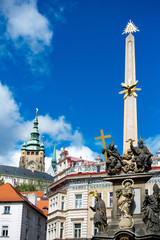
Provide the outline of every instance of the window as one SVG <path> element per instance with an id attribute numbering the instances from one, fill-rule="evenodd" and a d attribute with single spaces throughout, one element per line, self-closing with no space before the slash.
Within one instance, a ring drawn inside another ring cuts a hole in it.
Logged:
<path id="1" fill-rule="evenodd" d="M 10 214 L 10 206 L 4 206 L 4 214 Z"/>
<path id="2" fill-rule="evenodd" d="M 2 236 L 6 237 L 7 235 L 8 237 L 8 226 L 2 226 Z"/>
<path id="3" fill-rule="evenodd" d="M 58 207 L 58 197 L 56 197 L 55 200 L 55 209 L 59 208 Z"/>
<path id="4" fill-rule="evenodd" d="M 26 229 L 25 236 L 25 240 L 28 240 L 28 229 Z"/>
<path id="5" fill-rule="evenodd" d="M 148 195 L 148 191 L 149 193 L 148 189 L 145 189 L 145 194 Z"/>
<path id="6" fill-rule="evenodd" d="M 38 225 L 40 226 L 41 225 L 40 222 L 40 218 L 38 218 Z"/>
<path id="7" fill-rule="evenodd" d="M 27 218 L 30 218 L 30 214 L 28 208 L 27 211 Z"/>
<path id="8" fill-rule="evenodd" d="M 48 239 L 50 240 L 51 239 L 50 236 L 50 229 L 48 232 Z"/>
<path id="9" fill-rule="evenodd" d="M 81 224 L 74 224 L 74 237 L 77 238 L 81 238 Z"/>
<path id="10" fill-rule="evenodd" d="M 109 207 L 113 207 L 113 192 L 109 192 Z"/>
<path id="11" fill-rule="evenodd" d="M 82 194 L 79 194 L 75 196 L 75 208 L 81 208 L 82 206 Z"/>
<path id="12" fill-rule="evenodd" d="M 27 155 L 30 155 L 30 152 L 27 152 Z"/>
<path id="13" fill-rule="evenodd" d="M 64 210 L 64 202 L 62 200 L 61 205 L 61 210 Z"/>
<path id="14" fill-rule="evenodd" d="M 52 198 L 50 201 L 50 207 L 52 207 Z"/>
<path id="15" fill-rule="evenodd" d="M 61 210 L 64 210 L 64 196 L 62 196 L 61 199 Z"/>
<path id="16" fill-rule="evenodd" d="M 36 152 L 36 155 L 38 155 L 38 152 Z"/>
<path id="17" fill-rule="evenodd" d="M 34 155 L 34 152 L 31 152 L 31 155 Z"/>
<path id="18" fill-rule="evenodd" d="M 64 224 L 65 223 L 61 222 L 60 227 L 60 239 L 63 239 L 63 228 Z"/>
<path id="19" fill-rule="evenodd" d="M 54 235 L 53 237 L 55 240 L 56 236 L 56 223 L 54 223 Z"/>
<path id="20" fill-rule="evenodd" d="M 97 166 L 97 172 L 100 172 L 100 166 Z"/>
<path id="21" fill-rule="evenodd" d="M 46 210 L 48 210 L 48 208 L 49 207 L 45 206 L 43 208 L 44 212 Z"/>

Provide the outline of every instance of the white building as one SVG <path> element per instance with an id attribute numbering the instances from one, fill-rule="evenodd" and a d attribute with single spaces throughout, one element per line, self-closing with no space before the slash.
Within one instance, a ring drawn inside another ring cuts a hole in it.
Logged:
<path id="1" fill-rule="evenodd" d="M 38 181 L 40 181 L 44 183 L 44 185 L 48 186 L 49 184 L 53 182 L 54 178 L 50 175 L 45 172 L 36 171 L 33 169 L 31 170 L 23 168 L 16 167 L 4 165 L 0 165 L 0 178 L 4 180 L 4 183 L 8 183 L 12 184 L 12 186 L 16 187 L 16 186 L 24 183 L 25 184 L 34 184 L 36 185 Z"/>
<path id="2" fill-rule="evenodd" d="M 88 205 L 94 206 L 96 200 L 92 197 L 89 197 L 89 192 L 97 189 L 104 199 L 108 199 L 106 204 L 108 211 L 108 219 L 112 218 L 111 217 L 112 203 L 112 184 L 105 181 L 102 179 L 106 176 L 105 167 L 105 162 L 99 157 L 94 161 L 88 161 L 81 158 L 77 158 L 69 156 L 67 149 L 63 149 L 60 155 L 57 165 L 57 171 L 55 174 L 54 179 L 55 179 L 54 183 L 50 185 L 49 190 L 49 208 L 47 224 L 47 240 L 60 239 L 65 239 L 69 240 L 77 238 L 82 239 L 90 239 L 94 235 L 96 230 L 94 226 L 93 219 L 94 214 Z"/>
<path id="3" fill-rule="evenodd" d="M 60 239 L 72 240 L 76 238 L 83 240 L 90 239 L 94 236 L 97 230 L 94 225 L 93 219 L 94 213 L 88 206 L 95 206 L 95 201 L 94 197 L 90 197 L 89 194 L 91 191 L 96 190 L 100 193 L 102 198 L 105 202 L 107 210 L 107 216 L 108 222 L 111 220 L 113 204 L 113 188 L 111 183 L 104 180 L 107 174 L 105 171 L 105 163 L 99 156 L 94 162 L 85 160 L 80 158 L 71 157 L 66 149 L 63 149 L 60 155 L 60 157 L 57 163 L 57 169 L 54 177 L 54 181 L 49 187 L 49 208 L 47 222 L 47 240 Z M 146 184 L 146 193 L 152 194 L 153 190 L 153 184 L 156 182 L 159 186 L 160 182 L 160 174 L 157 170 L 157 175 L 153 176 Z M 158 171 L 158 165 L 157 168 Z"/>
<path id="4" fill-rule="evenodd" d="M 11 185 L 11 184 L 7 183 L 1 186 L 0 187 L 0 239 L 5 240 L 5 239 L 14 240 L 45 240 L 46 238 L 46 217 L 43 213 L 43 212 L 30 202 L 18 191 Z"/>

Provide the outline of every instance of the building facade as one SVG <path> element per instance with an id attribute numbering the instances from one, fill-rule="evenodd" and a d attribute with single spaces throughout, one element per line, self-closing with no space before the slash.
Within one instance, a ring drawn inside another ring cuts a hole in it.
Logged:
<path id="1" fill-rule="evenodd" d="M 108 222 L 111 220 L 113 204 L 113 188 L 111 183 L 103 179 L 106 177 L 105 167 L 105 163 L 99 156 L 94 162 L 83 160 L 85 159 L 79 158 L 71 157 L 66 149 L 63 149 L 60 155 L 60 157 L 57 163 L 57 171 L 54 177 L 54 181 L 49 187 L 49 206 L 47 224 L 47 240 L 59 239 L 63 239 L 72 240 L 77 238 L 80 239 L 91 239 L 95 234 L 97 230 L 94 225 L 93 216 L 94 218 L 94 213 L 89 206 L 95 206 L 95 198 L 90 196 L 89 193 L 95 190 L 100 193 L 102 198 L 105 202 L 107 211 L 107 216 Z M 160 173 L 157 165 L 157 174 L 149 180 L 146 184 L 146 194 L 152 194 L 153 190 L 153 185 L 155 182 L 160 186 Z"/>
<path id="2" fill-rule="evenodd" d="M 0 221 L 0 239 L 5 240 L 3 239 L 18 240 L 45 240 L 46 238 L 46 217 L 40 209 L 39 209 L 25 198 L 19 191 L 15 190 L 13 186 L 8 183 L 5 184 L 1 186 L 0 187 L 0 216 L 1 214 Z"/>
<path id="3" fill-rule="evenodd" d="M 4 180 L 4 183 L 8 183 L 12 184 L 12 186 L 16 187 L 16 186 L 24 183 L 25 184 L 35 184 L 42 183 L 47 186 L 53 182 L 54 180 L 54 178 L 50 175 L 44 172 L 35 171 L 33 170 L 34 169 L 30 170 L 24 168 L 14 167 L 12 166 L 0 165 L 0 178 Z"/>
<path id="4" fill-rule="evenodd" d="M 38 129 L 38 117 L 36 112 L 36 116 L 33 122 L 33 129 L 31 133 L 31 137 L 30 141 L 26 143 L 24 142 L 23 146 L 21 150 L 21 155 L 19 165 L 20 168 L 33 169 L 37 171 L 44 172 L 45 170 L 45 157 L 44 144 L 39 141 L 39 134 L 40 136 Z"/>
<path id="5" fill-rule="evenodd" d="M 101 195 L 103 199 L 108 199 L 106 204 L 108 216 L 108 222 L 111 217 L 112 204 L 113 196 L 111 183 L 107 183 L 103 178 L 106 176 L 105 167 L 105 163 L 99 156 L 95 161 L 95 162 L 69 156 L 68 152 L 64 147 L 58 160 L 57 167 L 57 171 L 54 177 L 54 182 L 49 188 L 49 207 L 47 223 L 47 240 L 58 239 L 73 239 L 77 238 L 84 239 L 90 239 L 94 235 L 97 230 L 94 226 L 93 218 L 94 214 L 89 206 L 95 206 L 95 198 L 89 196 L 89 192 L 94 190 L 98 190 Z"/>

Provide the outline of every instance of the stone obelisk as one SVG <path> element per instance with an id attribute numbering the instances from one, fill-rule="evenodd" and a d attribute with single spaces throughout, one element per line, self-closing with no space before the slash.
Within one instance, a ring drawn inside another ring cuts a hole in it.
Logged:
<path id="1" fill-rule="evenodd" d="M 128 33 L 130 34 L 126 37 L 125 48 L 125 83 L 122 83 L 122 88 L 126 89 L 125 90 L 119 93 L 124 93 L 124 125 L 123 146 L 123 154 L 128 152 L 127 151 L 130 147 L 130 140 L 134 140 L 133 145 L 137 146 L 137 109 L 136 96 L 137 98 L 136 90 L 141 90 L 136 88 L 136 85 L 138 81 L 136 81 L 135 60 L 135 46 L 134 37 L 131 32 L 134 32 L 139 31 L 131 21 L 130 21 L 124 31 L 124 33 Z"/>

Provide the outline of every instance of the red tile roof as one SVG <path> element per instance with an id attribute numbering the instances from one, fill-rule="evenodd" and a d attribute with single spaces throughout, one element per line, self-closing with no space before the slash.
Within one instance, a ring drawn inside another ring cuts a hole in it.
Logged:
<path id="1" fill-rule="evenodd" d="M 42 211 L 33 204 L 25 197 L 16 189 L 9 183 L 7 183 L 0 186 L 0 202 L 23 202 L 30 206 L 32 208 L 37 211 L 42 215 L 46 217 L 43 212 L 44 211 Z"/>
<path id="2" fill-rule="evenodd" d="M 22 195 L 21 194 L 19 191 L 14 188 L 11 184 L 7 183 L 0 186 L 0 202 L 4 202 L 3 201 L 8 202 L 12 202 L 23 201 L 21 202 L 25 201 L 26 198 Z"/>
<path id="3" fill-rule="evenodd" d="M 37 207 L 43 211 L 43 212 L 47 217 L 48 213 L 49 200 L 45 200 L 43 201 L 37 201 Z M 46 210 L 42 209 L 44 208 L 48 208 Z"/>

